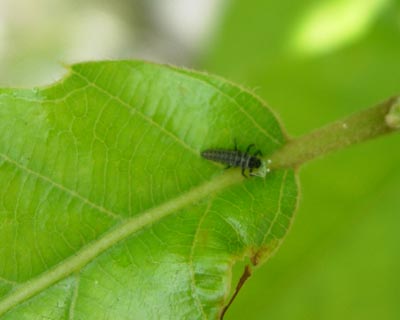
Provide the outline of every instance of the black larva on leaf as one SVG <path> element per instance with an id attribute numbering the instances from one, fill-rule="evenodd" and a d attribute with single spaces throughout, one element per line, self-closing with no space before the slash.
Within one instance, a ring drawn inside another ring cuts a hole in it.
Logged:
<path id="1" fill-rule="evenodd" d="M 238 150 L 235 142 L 235 150 L 221 149 L 212 149 L 206 150 L 201 152 L 201 156 L 209 160 L 225 164 L 227 165 L 227 168 L 234 167 L 241 167 L 243 176 L 247 177 L 244 170 L 249 169 L 250 175 L 253 175 L 252 172 L 254 169 L 258 169 L 262 165 L 262 161 L 257 156 L 262 154 L 260 150 L 256 150 L 256 151 L 253 155 L 249 154 L 250 149 L 255 146 L 251 143 L 247 148 L 245 152 Z"/>

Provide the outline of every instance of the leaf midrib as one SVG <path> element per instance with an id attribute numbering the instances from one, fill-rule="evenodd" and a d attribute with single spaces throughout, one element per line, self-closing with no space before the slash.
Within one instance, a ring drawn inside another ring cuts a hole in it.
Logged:
<path id="1" fill-rule="evenodd" d="M 91 261 L 105 251 L 137 231 L 160 220 L 165 217 L 172 214 L 186 206 L 197 202 L 211 194 L 218 192 L 243 180 L 236 170 L 231 172 L 226 172 L 212 180 L 195 187 L 185 193 L 158 206 L 147 210 L 140 214 L 126 220 L 113 229 L 107 232 L 95 241 L 87 245 L 73 255 L 67 258 L 49 270 L 28 281 L 17 288 L 0 302 L 0 316 L 20 303 L 26 300 L 60 280 L 81 269 Z"/>

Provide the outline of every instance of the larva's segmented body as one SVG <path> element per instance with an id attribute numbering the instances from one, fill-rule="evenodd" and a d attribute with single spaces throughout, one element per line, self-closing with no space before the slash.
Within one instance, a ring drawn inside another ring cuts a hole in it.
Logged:
<path id="1" fill-rule="evenodd" d="M 227 168 L 232 167 L 242 167 L 242 175 L 246 177 L 245 170 L 249 168 L 250 175 L 254 169 L 258 169 L 261 165 L 261 160 L 256 155 L 261 155 L 261 151 L 258 150 L 252 155 L 248 153 L 254 144 L 248 146 L 245 152 L 238 150 L 235 144 L 235 150 L 221 149 L 211 149 L 201 152 L 201 156 L 209 160 L 225 164 L 227 165 Z"/>

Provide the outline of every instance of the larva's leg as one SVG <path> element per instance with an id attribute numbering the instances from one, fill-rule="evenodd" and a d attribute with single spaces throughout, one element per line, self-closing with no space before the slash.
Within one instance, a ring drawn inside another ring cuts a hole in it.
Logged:
<path id="1" fill-rule="evenodd" d="M 259 150 L 257 150 L 254 154 L 253 156 L 256 156 L 261 155 L 262 157 L 262 152 Z"/>
<path id="2" fill-rule="evenodd" d="M 242 167 L 242 172 L 241 170 L 242 176 L 245 176 L 243 177 L 247 178 L 247 175 L 245 173 L 245 167 Z"/>
<path id="3" fill-rule="evenodd" d="M 231 168 L 231 165 L 227 165 L 224 169 L 228 169 Z"/>
<path id="4" fill-rule="evenodd" d="M 245 153 L 247 154 L 250 150 L 251 148 L 255 146 L 255 144 L 250 144 L 247 148 Z"/>

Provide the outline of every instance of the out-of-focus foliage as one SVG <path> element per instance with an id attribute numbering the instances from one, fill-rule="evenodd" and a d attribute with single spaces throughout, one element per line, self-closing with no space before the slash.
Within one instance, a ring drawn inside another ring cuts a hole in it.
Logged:
<path id="1" fill-rule="evenodd" d="M 172 0 L 168 1 L 148 0 L 123 0 L 119 1 L 91 0 L 87 1 L 71 0 L 1 0 L 0 6 L 0 86 L 37 86 L 43 84 L 49 84 L 64 74 L 62 64 L 71 64 L 79 61 L 129 58 L 171 63 L 177 65 L 190 65 L 202 51 L 209 35 L 215 27 L 215 23 L 221 12 L 223 0 Z"/>
<path id="2" fill-rule="evenodd" d="M 400 266 L 400 234 L 397 230 L 400 225 L 400 159 L 399 136 L 395 135 L 358 146 L 310 164 L 301 170 L 302 198 L 299 211 L 292 230 L 278 254 L 266 265 L 258 270 L 244 288 L 227 314 L 228 319 L 400 319 L 400 277 L 398 273 Z M 278 112 L 290 133 L 298 135 L 357 110 L 372 105 L 389 96 L 400 92 L 400 6 L 394 1 L 371 0 L 367 1 L 257 1 L 233 1 L 220 32 L 215 38 L 214 47 L 204 65 L 207 70 L 218 73 L 254 89 L 260 95 Z"/>

